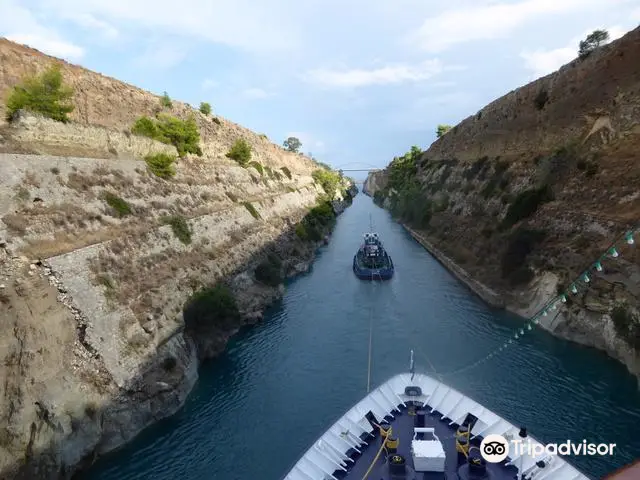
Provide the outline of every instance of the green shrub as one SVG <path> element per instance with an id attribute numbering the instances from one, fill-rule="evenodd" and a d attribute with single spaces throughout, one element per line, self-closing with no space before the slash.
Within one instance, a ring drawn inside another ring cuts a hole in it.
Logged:
<path id="1" fill-rule="evenodd" d="M 110 192 L 105 192 L 103 197 L 106 203 L 116 212 L 117 216 L 122 217 L 128 215 L 132 213 L 130 205 L 126 201 L 114 194 Z"/>
<path id="2" fill-rule="evenodd" d="M 242 166 L 247 166 L 251 158 L 252 154 L 251 146 L 243 139 L 238 139 L 226 155 L 227 157 L 232 159 L 239 163 Z"/>
<path id="3" fill-rule="evenodd" d="M 210 104 L 206 102 L 201 102 L 200 105 L 199 110 L 202 114 L 207 115 L 211 114 L 212 109 Z"/>
<path id="4" fill-rule="evenodd" d="M 170 225 L 175 236 L 180 241 L 184 244 L 190 244 L 192 240 L 192 233 L 187 221 L 185 218 L 179 215 L 172 215 L 174 216 L 167 217 L 163 219 L 163 223 Z"/>
<path id="5" fill-rule="evenodd" d="M 322 187 L 324 191 L 329 197 L 332 201 L 335 197 L 338 186 L 341 182 L 341 178 L 339 173 L 323 168 L 316 170 L 312 172 L 312 176 L 315 182 L 316 182 Z"/>
<path id="6" fill-rule="evenodd" d="M 292 179 L 292 175 L 288 167 L 284 166 L 285 167 L 281 167 L 281 169 L 283 172 L 287 177 L 290 181 Z"/>
<path id="7" fill-rule="evenodd" d="M 134 134 L 151 138 L 166 144 L 170 144 L 175 146 L 180 156 L 183 156 L 189 153 L 201 156 L 202 152 L 199 145 L 200 137 L 199 130 L 194 118 L 192 117 L 186 120 L 182 120 L 176 117 L 166 114 L 160 114 L 154 119 L 144 116 L 139 118 L 135 121 L 131 131 Z"/>
<path id="8" fill-rule="evenodd" d="M 502 223 L 503 228 L 510 227 L 519 221 L 529 217 L 534 214 L 543 203 L 553 200 L 553 193 L 551 189 L 547 184 L 541 187 L 525 190 L 518 195 L 510 206 Z"/>
<path id="9" fill-rule="evenodd" d="M 501 264 L 502 277 L 511 280 L 513 284 L 527 283 L 531 278 L 528 272 L 530 270 L 526 264 L 527 257 L 533 251 L 534 247 L 546 237 L 546 232 L 540 230 L 536 230 L 521 228 L 514 232 L 508 239 L 508 243 L 507 248 L 502 257 Z"/>
<path id="10" fill-rule="evenodd" d="M 277 287 L 283 281 L 282 268 L 282 263 L 279 257 L 272 254 L 268 256 L 268 258 L 260 263 L 255 270 L 255 276 L 256 280 L 266 285 Z"/>
<path id="11" fill-rule="evenodd" d="M 300 239 L 304 241 L 308 240 L 309 236 L 306 228 L 304 224 L 302 223 L 298 223 L 295 228 L 295 233 L 298 237 Z"/>
<path id="12" fill-rule="evenodd" d="M 251 202 L 244 202 L 243 204 L 245 207 L 254 218 L 259 220 L 261 218 L 260 215 L 252 204 Z"/>
<path id="13" fill-rule="evenodd" d="M 209 333 L 213 330 L 226 329 L 231 329 L 239 325 L 241 319 L 241 315 L 235 298 L 229 288 L 218 283 L 216 286 L 203 289 L 193 295 L 187 302 L 183 310 L 183 315 L 186 330 L 196 338 L 200 335 Z"/>
<path id="14" fill-rule="evenodd" d="M 54 65 L 40 75 L 25 79 L 22 84 L 15 86 L 12 90 L 7 100 L 7 119 L 11 120 L 15 113 L 21 109 L 40 114 L 51 119 L 65 123 L 69 121 L 68 114 L 74 110 L 72 103 L 73 89 L 64 85 L 60 65 Z"/>
<path id="15" fill-rule="evenodd" d="M 259 162 L 255 161 L 251 161 L 248 166 L 255 168 L 262 177 L 264 174 L 264 169 L 262 165 Z"/>
<path id="16" fill-rule="evenodd" d="M 548 92 L 545 90 L 540 90 L 536 96 L 534 100 L 535 105 L 538 110 L 542 110 L 548 101 L 549 99 Z"/>
<path id="17" fill-rule="evenodd" d="M 631 346 L 636 349 L 640 349 L 640 318 L 636 315 L 632 314 L 627 305 L 622 304 L 614 307 L 611 316 L 616 332 Z"/>
<path id="18" fill-rule="evenodd" d="M 150 171 L 157 176 L 164 179 L 168 179 L 175 176 L 176 172 L 174 164 L 176 157 L 165 153 L 157 153 L 159 154 L 149 155 L 145 157 L 145 161 Z"/>
<path id="19" fill-rule="evenodd" d="M 131 129 L 131 133 L 136 135 L 143 136 L 154 139 L 159 139 L 159 134 L 158 129 L 154 120 L 146 116 L 142 116 L 135 121 Z"/>
<path id="20" fill-rule="evenodd" d="M 160 105 L 165 108 L 172 108 L 172 103 L 171 99 L 166 91 L 165 90 L 162 97 L 160 97 Z"/>

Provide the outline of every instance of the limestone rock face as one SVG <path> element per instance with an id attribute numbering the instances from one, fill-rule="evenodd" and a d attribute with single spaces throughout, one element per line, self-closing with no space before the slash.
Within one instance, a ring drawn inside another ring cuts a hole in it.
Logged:
<path id="1" fill-rule="evenodd" d="M 221 118 L 204 115 L 177 100 L 165 112 L 184 119 L 193 115 L 200 130 L 203 155 L 179 158 L 172 179 L 161 179 L 150 172 L 143 157 L 159 153 L 176 154 L 175 147 L 130 134 L 132 123 L 142 115 L 154 116 L 159 110 L 158 96 L 0 38 L 0 92 L 5 93 L 26 75 L 40 72 L 53 63 L 61 63 L 64 81 L 75 89 L 75 106 L 70 123 L 63 124 L 21 111 L 10 124 L 4 124 L 4 105 L 0 105 L 0 258 L 0 385 L 4 386 L 0 400 L 0 479 L 67 478 L 80 466 L 91 463 L 95 457 L 127 443 L 145 427 L 179 410 L 196 381 L 199 360 L 222 352 L 229 338 L 242 326 L 261 321 L 264 308 L 283 294 L 284 286 L 265 286 L 255 279 L 255 266 L 274 252 L 282 261 L 283 274 L 291 275 L 308 269 L 318 244 L 299 239 L 294 228 L 324 193 L 310 175 L 320 166 L 304 156 L 286 151 L 262 136 Z M 194 291 L 222 282 L 229 284 L 242 316 L 238 323 L 211 331 L 207 337 L 191 338 L 185 328 L 182 309 Z M 252 161 L 259 162 L 263 169 L 245 168 L 225 156 L 236 140 L 243 139 L 252 147 Z M 349 203 L 349 195 L 341 190 L 333 207 L 339 214 Z M 348 181 L 342 187 L 354 191 Z"/>
<path id="2" fill-rule="evenodd" d="M 435 142 L 421 156 L 415 165 L 422 196 L 409 199 L 432 212 L 429 224 L 409 225 L 435 250 L 456 264 L 457 276 L 484 284 L 475 288 L 484 298 L 487 287 L 500 294 L 508 309 L 526 316 L 533 314 L 596 262 L 614 239 L 639 226 L 640 210 L 640 72 L 635 59 L 640 58 L 640 27 L 625 36 L 596 50 L 585 59 L 576 59 L 555 72 L 502 96 L 456 125 Z M 603 271 L 594 273 L 587 288 L 582 288 L 552 324 L 545 316 L 540 325 L 565 338 L 600 348 L 626 365 L 634 374 L 640 374 L 636 337 L 640 331 L 640 256 L 637 235 L 635 247 L 620 243 L 620 257 L 602 259 Z M 393 211 L 403 193 L 402 186 L 391 182 L 391 165 L 383 171 L 370 173 L 364 191 L 377 196 L 380 204 Z M 631 331 L 615 325 L 612 316 L 615 307 L 624 305 L 634 326 Z M 543 200 L 530 201 L 537 191 L 548 192 Z"/>

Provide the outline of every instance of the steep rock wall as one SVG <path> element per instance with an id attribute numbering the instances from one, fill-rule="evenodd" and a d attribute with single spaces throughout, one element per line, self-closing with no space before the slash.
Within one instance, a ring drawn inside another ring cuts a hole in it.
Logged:
<path id="1" fill-rule="evenodd" d="M 197 379 L 199 360 L 222 353 L 228 339 L 243 325 L 260 321 L 264 307 L 283 294 L 283 285 L 271 286 L 257 280 L 256 266 L 272 254 L 281 259 L 283 273 L 289 277 L 307 269 L 320 242 L 302 238 L 294 228 L 325 193 L 310 175 L 319 166 L 304 156 L 288 152 L 261 136 L 223 119 L 201 114 L 177 100 L 167 112 L 183 118 L 194 115 L 200 130 L 203 155 L 178 159 L 174 178 L 161 179 L 151 173 L 142 158 L 149 153 L 174 152 L 176 148 L 130 134 L 131 123 L 141 115 L 159 112 L 159 97 L 126 84 L 0 39 L 0 90 L 3 94 L 26 74 L 38 73 L 54 62 L 61 63 L 65 82 L 74 87 L 76 108 L 68 125 L 23 113 L 10 124 L 0 125 L 0 327 L 4 333 L 0 342 L 0 478 L 68 478 L 79 467 L 132 439 L 141 429 L 179 409 Z M 201 288 L 221 283 L 227 284 L 239 305 L 240 321 L 211 327 L 206 337 L 190 338 L 183 316 L 184 303 Z M 243 168 L 225 155 L 240 137 L 252 146 L 252 159 L 264 168 Z M 347 181 L 340 186 L 332 206 L 336 213 L 342 212 L 355 192 Z"/>
<path id="2" fill-rule="evenodd" d="M 430 146 L 411 167 L 391 164 L 385 171 L 372 173 L 367 181 L 369 195 L 377 194 L 377 201 L 403 221 L 409 223 L 434 247 L 456 262 L 468 275 L 501 294 L 508 309 L 523 315 L 533 314 L 606 251 L 609 244 L 623 232 L 637 228 L 640 217 L 640 74 L 636 60 L 640 55 L 640 27 L 616 41 L 597 50 L 584 60 L 575 60 L 558 71 L 507 94 L 457 125 Z M 543 318 L 541 326 L 565 338 L 602 349 L 625 364 L 633 374 L 640 375 L 640 317 L 640 255 L 635 246 L 623 245 L 620 258 L 606 258 L 603 272 L 596 274 L 588 288 L 571 298 L 570 305 L 554 320 Z M 619 327 L 623 319 L 617 306 L 626 311 L 627 327 Z M 410 170 L 406 182 L 389 178 L 401 179 L 402 167 Z M 409 213 L 406 205 L 422 205 Z"/>

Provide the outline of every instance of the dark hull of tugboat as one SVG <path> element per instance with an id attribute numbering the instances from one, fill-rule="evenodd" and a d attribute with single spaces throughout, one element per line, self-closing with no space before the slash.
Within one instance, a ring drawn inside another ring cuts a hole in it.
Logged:
<path id="1" fill-rule="evenodd" d="M 358 255 L 356 254 L 353 260 L 353 271 L 357 278 L 364 280 L 388 280 L 392 278 L 394 274 L 394 268 L 393 263 L 390 257 L 388 257 L 389 261 L 389 265 L 381 268 L 368 268 L 359 264 L 358 259 Z"/>

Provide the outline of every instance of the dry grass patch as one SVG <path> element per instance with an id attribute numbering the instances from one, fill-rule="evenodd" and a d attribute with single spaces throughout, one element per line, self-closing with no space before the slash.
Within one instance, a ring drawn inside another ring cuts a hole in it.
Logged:
<path id="1" fill-rule="evenodd" d="M 37 177 L 36 173 L 34 172 L 28 171 L 30 172 L 26 172 L 23 181 L 24 184 L 37 188 L 40 188 L 41 184 Z"/>
<path id="2" fill-rule="evenodd" d="M 12 214 L 6 214 L 2 219 L 8 229 L 14 233 L 22 235 L 26 233 L 29 223 L 27 219 L 24 215 Z"/>

